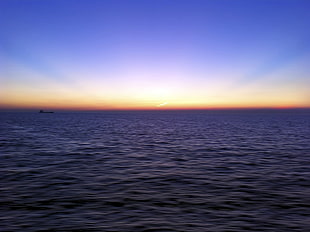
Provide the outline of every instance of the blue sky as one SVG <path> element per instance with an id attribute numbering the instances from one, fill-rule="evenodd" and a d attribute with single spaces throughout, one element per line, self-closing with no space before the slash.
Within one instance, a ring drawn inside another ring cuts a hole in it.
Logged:
<path id="1" fill-rule="evenodd" d="M 298 0 L 168 0 L 109 0 L 0 0 L 0 107 L 35 107 L 48 106 L 52 108 L 92 108 L 96 109 L 117 108 L 151 108 L 159 106 L 175 108 L 242 107 L 310 107 L 309 82 L 310 36 L 310 2 Z"/>

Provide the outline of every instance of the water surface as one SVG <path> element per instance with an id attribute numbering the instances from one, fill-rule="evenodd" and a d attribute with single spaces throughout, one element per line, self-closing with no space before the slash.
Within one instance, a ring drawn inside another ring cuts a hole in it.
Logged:
<path id="1" fill-rule="evenodd" d="M 0 230 L 5 231 L 37 231 L 41 230 L 70 231 L 307 231 L 310 227 L 310 110 L 253 110 L 251 111 L 168 111 L 104 112 L 57 112 L 53 114 L 41 114 L 34 112 L 0 112 Z"/>

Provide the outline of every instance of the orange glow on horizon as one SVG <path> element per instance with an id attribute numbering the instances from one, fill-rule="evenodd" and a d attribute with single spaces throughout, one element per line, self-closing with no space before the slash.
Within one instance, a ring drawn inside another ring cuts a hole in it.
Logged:
<path id="1" fill-rule="evenodd" d="M 256 88 L 245 88 L 225 89 L 223 86 L 223 90 L 205 87 L 199 86 L 181 86 L 172 88 L 168 86 L 154 85 L 148 86 L 146 83 L 137 87 L 115 86 L 115 88 L 98 88 L 92 86 L 79 90 L 69 88 L 58 88 L 55 86 L 49 89 L 14 87 L 5 89 L 5 91 L 0 92 L 0 109 L 31 109 L 76 110 L 175 110 L 182 109 L 186 110 L 197 109 L 230 109 L 273 108 L 277 109 L 298 108 L 310 108 L 310 102 L 306 91 L 289 91 L 285 89 L 277 92 L 266 90 L 263 92 Z M 286 93 L 284 96 L 282 92 Z"/>
<path id="2" fill-rule="evenodd" d="M 191 105 L 187 104 L 164 104 L 161 106 L 156 105 L 136 104 L 131 103 L 125 104 L 117 103 L 119 104 L 107 104 L 103 105 L 95 104 L 63 103 L 47 103 L 35 104 L 27 102 L 24 102 L 24 104 L 17 103 L 9 104 L 0 104 L 0 109 L 35 109 L 66 110 L 80 110 L 84 111 L 99 110 L 161 110 L 200 110 L 235 109 L 272 109 L 282 109 L 305 108 L 310 108 L 310 105 L 292 104 L 255 104 L 222 104 L 216 105 L 200 104 L 196 104 Z"/>

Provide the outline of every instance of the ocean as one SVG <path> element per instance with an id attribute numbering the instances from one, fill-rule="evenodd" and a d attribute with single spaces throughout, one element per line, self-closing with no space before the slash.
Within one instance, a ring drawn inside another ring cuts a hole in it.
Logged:
<path id="1" fill-rule="evenodd" d="M 294 110 L 233 110 L 177 111 L 113 111 L 91 112 L 56 112 L 52 114 L 41 114 L 37 112 L 0 112 L 0 231 L 105 231 L 109 232 L 134 231 L 212 231 L 309 231 L 310 225 L 310 110 Z"/>

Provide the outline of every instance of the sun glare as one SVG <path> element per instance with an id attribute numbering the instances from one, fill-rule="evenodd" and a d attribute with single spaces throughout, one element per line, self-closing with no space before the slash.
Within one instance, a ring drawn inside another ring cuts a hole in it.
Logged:
<path id="1" fill-rule="evenodd" d="M 156 106 L 158 107 L 162 107 L 168 104 L 169 103 L 166 102 L 162 103 Z"/>

